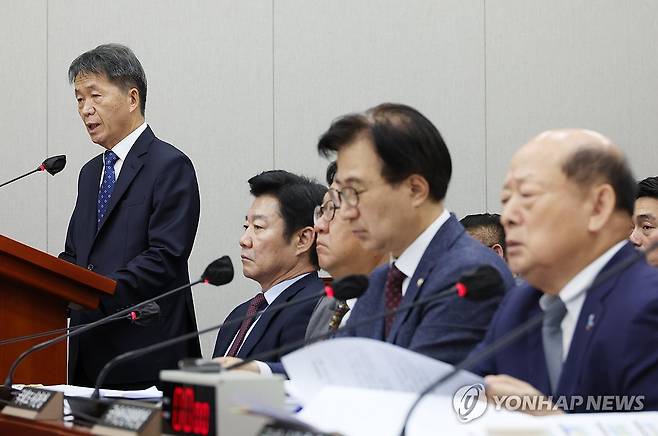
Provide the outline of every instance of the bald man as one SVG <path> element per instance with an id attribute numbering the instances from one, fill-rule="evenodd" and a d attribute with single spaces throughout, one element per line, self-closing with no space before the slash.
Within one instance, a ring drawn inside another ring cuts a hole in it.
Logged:
<path id="1" fill-rule="evenodd" d="M 486 377 L 486 393 L 490 400 L 500 400 L 504 395 L 549 396 L 554 405 L 546 408 L 546 402 L 529 401 L 524 410 L 535 413 L 565 411 L 658 410 L 658 272 L 642 259 L 629 265 L 590 288 L 593 281 L 637 255 L 636 251 L 627 240 L 635 196 L 635 181 L 619 148 L 601 134 L 584 130 L 557 130 L 543 133 L 519 149 L 511 161 L 502 192 L 502 222 L 505 228 L 508 261 L 512 271 L 523 276 L 528 284 L 509 292 L 495 316 L 485 339 L 472 353 L 476 354 L 531 318 L 544 315 L 541 324 L 473 369 Z M 625 397 L 630 404 L 626 409 L 615 400 L 613 405 L 604 396 Z"/>
<path id="2" fill-rule="evenodd" d="M 630 237 L 631 242 L 639 249 L 644 251 L 658 243 L 658 176 L 656 177 L 649 177 L 643 180 L 638 183 L 638 189 L 633 218 L 633 223 L 634 227 Z M 658 249 L 653 249 L 647 255 L 648 262 L 654 266 L 658 267 Z"/>

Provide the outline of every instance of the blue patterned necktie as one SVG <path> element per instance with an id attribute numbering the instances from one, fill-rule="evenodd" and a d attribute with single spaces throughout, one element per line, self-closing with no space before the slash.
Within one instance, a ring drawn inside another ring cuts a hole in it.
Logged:
<path id="1" fill-rule="evenodd" d="M 99 228 L 107 210 L 116 180 L 114 166 L 118 159 L 118 156 L 110 150 L 107 150 L 104 154 L 104 176 L 99 191 L 97 207 L 97 229 Z"/>

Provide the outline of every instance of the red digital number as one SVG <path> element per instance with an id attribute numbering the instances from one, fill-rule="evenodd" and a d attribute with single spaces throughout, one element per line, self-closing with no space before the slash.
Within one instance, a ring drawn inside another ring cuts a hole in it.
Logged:
<path id="1" fill-rule="evenodd" d="M 171 422 L 172 430 L 176 432 L 190 433 L 200 435 L 205 435 L 209 434 L 210 418 L 210 406 L 208 402 L 196 402 L 193 388 L 176 387 L 173 393 Z"/>

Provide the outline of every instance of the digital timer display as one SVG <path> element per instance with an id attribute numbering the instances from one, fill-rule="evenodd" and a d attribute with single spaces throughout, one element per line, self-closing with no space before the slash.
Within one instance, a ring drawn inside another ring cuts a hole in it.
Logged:
<path id="1" fill-rule="evenodd" d="M 215 436 L 215 388 L 210 386 L 199 386 L 176 383 L 163 382 L 163 432 L 178 435 L 211 436 Z"/>

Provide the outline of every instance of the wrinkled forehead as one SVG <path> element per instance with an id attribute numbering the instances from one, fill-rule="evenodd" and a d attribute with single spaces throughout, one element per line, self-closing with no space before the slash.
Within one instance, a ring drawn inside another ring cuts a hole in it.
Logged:
<path id="1" fill-rule="evenodd" d="M 519 149 L 512 157 L 505 179 L 505 186 L 512 184 L 516 184 L 527 181 L 534 181 L 544 183 L 549 183 L 552 181 L 562 181 L 565 177 L 562 168 L 563 164 L 568 156 L 568 151 L 561 147 L 551 147 L 550 144 L 545 144 L 537 142 L 530 142 Z"/>
<path id="2" fill-rule="evenodd" d="M 257 217 L 262 219 L 275 220 L 281 217 L 279 200 L 276 197 L 270 194 L 266 194 L 255 197 L 247 212 L 247 220 Z"/>
<path id="3" fill-rule="evenodd" d="M 639 219 L 647 219 L 655 222 L 658 218 L 658 199 L 650 197 L 641 197 L 636 199 L 634 207 L 634 216 Z"/>
<path id="4" fill-rule="evenodd" d="M 368 135 L 360 135 L 352 142 L 343 146 L 338 150 L 337 157 L 337 172 L 335 178 L 335 183 L 338 187 L 355 184 L 363 183 L 367 183 L 380 180 L 383 163 L 370 139 Z"/>

